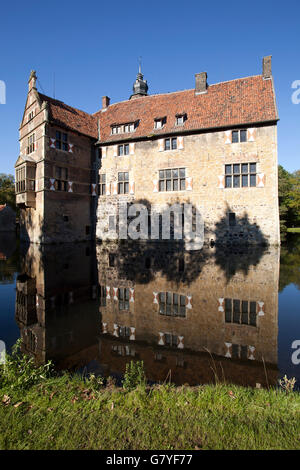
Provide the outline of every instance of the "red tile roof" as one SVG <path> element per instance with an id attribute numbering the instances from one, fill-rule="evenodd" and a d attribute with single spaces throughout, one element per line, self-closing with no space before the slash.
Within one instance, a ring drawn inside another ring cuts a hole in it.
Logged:
<path id="1" fill-rule="evenodd" d="M 165 94 L 142 97 L 110 105 L 105 112 L 99 111 L 93 115 L 100 118 L 100 126 L 101 142 L 111 142 L 123 139 L 129 140 L 145 136 L 215 128 L 223 128 L 245 124 L 253 124 L 261 122 L 274 121 L 278 119 L 272 80 L 265 80 L 259 75 L 211 85 L 207 88 L 207 93 L 195 95 L 194 89 Z M 141 120 L 134 133 L 111 135 L 111 125 L 116 123 L 133 122 L 137 120 Z M 175 115 L 180 113 L 187 113 L 187 119 L 183 126 L 177 126 Z M 154 129 L 154 119 L 166 116 L 166 123 L 162 129 Z"/>
<path id="2" fill-rule="evenodd" d="M 93 116 L 83 111 L 79 110 L 64 103 L 60 101 L 39 93 L 39 95 L 42 101 L 47 101 L 49 104 L 49 110 L 50 112 L 49 119 L 56 124 L 63 127 L 97 139 L 98 134 L 97 127 L 97 119 Z"/>
<path id="3" fill-rule="evenodd" d="M 189 131 L 204 130 L 268 122 L 273 122 L 278 120 L 273 84 L 273 80 L 264 80 L 262 76 L 258 75 L 215 84 L 208 86 L 207 93 L 195 95 L 194 89 L 175 92 L 166 94 L 150 95 L 112 104 L 104 112 L 100 110 L 92 115 L 67 105 L 61 101 L 39 94 L 42 101 L 48 101 L 50 110 L 50 119 L 58 125 L 94 138 L 98 137 L 98 118 L 100 122 L 100 142 L 107 143 L 123 140 L 132 140 L 143 137 L 156 135 L 178 133 Z M 139 121 L 139 125 L 133 133 L 111 135 L 111 125 L 116 124 Z M 158 117 L 166 117 L 166 122 L 163 128 L 154 130 L 154 119 Z M 176 126 L 176 115 L 185 113 L 187 118 L 183 126 Z"/>

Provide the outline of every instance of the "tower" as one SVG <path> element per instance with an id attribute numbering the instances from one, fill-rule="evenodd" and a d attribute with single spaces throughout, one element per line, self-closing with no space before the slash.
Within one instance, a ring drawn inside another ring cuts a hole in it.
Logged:
<path id="1" fill-rule="evenodd" d="M 141 71 L 141 63 L 139 63 L 139 71 L 137 75 L 136 79 L 133 85 L 133 93 L 130 97 L 130 99 L 145 96 L 149 95 L 148 94 L 148 89 L 147 80 L 145 80 Z"/>

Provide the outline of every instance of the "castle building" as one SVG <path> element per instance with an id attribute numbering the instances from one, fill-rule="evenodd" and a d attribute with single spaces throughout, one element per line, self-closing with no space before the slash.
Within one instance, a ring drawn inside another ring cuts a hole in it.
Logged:
<path id="1" fill-rule="evenodd" d="M 102 97 L 102 109 L 92 115 L 37 92 L 35 71 L 30 74 L 28 95 L 20 130 L 20 155 L 16 163 L 16 198 L 20 211 L 21 235 L 23 239 L 38 243 L 67 242 L 94 238 L 101 240 L 105 234 L 116 233 L 120 204 L 142 203 L 151 209 L 149 215 L 162 213 L 166 208 L 176 203 L 194 205 L 203 217 L 205 241 L 224 244 L 241 243 L 254 243 L 276 245 L 280 243 L 278 200 L 277 149 L 277 129 L 278 115 L 271 66 L 271 56 L 264 57 L 262 74 L 209 85 L 205 71 L 195 75 L 195 89 L 162 94 L 148 95 L 148 86 L 140 69 L 133 87 L 133 92 L 128 100 L 112 104 L 107 96 Z"/>

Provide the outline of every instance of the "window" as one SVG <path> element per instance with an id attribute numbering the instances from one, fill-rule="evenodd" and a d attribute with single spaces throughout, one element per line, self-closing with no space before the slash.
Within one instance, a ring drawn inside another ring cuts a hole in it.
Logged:
<path id="1" fill-rule="evenodd" d="M 119 310 L 129 310 L 129 288 L 119 288 L 118 290 L 119 306 Z"/>
<path id="2" fill-rule="evenodd" d="M 164 118 L 158 118 L 154 119 L 154 127 L 155 129 L 159 129 L 163 127 L 166 122 L 166 117 L 162 117 Z"/>
<path id="3" fill-rule="evenodd" d="M 248 301 L 236 299 L 231 299 L 225 298 L 225 323 L 232 323 L 256 326 L 256 310 L 257 310 L 255 301 Z"/>
<path id="4" fill-rule="evenodd" d="M 130 356 L 135 357 L 136 355 L 136 353 L 135 348 L 133 348 L 127 345 L 126 346 L 120 345 L 113 345 L 111 348 L 111 352 L 120 356 Z"/>
<path id="5" fill-rule="evenodd" d="M 177 139 L 176 137 L 174 138 L 168 138 L 164 140 L 164 149 L 166 150 L 170 150 L 170 149 L 174 150 L 177 149 Z"/>
<path id="6" fill-rule="evenodd" d="M 236 214 L 234 213 L 230 213 L 228 214 L 229 222 L 229 226 L 231 226 L 231 227 L 236 225 Z"/>
<path id="7" fill-rule="evenodd" d="M 16 172 L 16 193 L 24 192 L 26 187 L 25 170 L 25 166 L 22 167 L 17 169 Z"/>
<path id="8" fill-rule="evenodd" d="M 34 152 L 35 148 L 35 134 L 32 134 L 28 137 L 27 142 L 27 154 L 32 154 L 30 153 Z"/>
<path id="9" fill-rule="evenodd" d="M 130 337 L 130 328 L 126 326 L 119 326 L 119 335 L 122 337 Z"/>
<path id="10" fill-rule="evenodd" d="M 172 316 L 179 317 L 186 317 L 186 296 L 174 293 L 168 292 L 159 292 L 159 313 L 162 315 Z"/>
<path id="11" fill-rule="evenodd" d="M 176 366 L 179 367 L 184 367 L 182 368 L 186 367 L 186 363 L 183 358 L 179 357 L 176 357 Z"/>
<path id="12" fill-rule="evenodd" d="M 236 164 L 225 164 L 225 188 L 230 188 L 251 187 L 256 187 L 256 173 L 257 169 L 256 167 L 256 163 L 241 163 Z"/>
<path id="13" fill-rule="evenodd" d="M 246 360 L 248 357 L 247 353 L 248 349 L 247 346 L 243 345 L 232 344 L 232 358 L 238 359 L 242 359 Z"/>
<path id="14" fill-rule="evenodd" d="M 171 169 L 159 170 L 159 191 L 174 191 L 185 190 L 185 168 L 177 168 L 175 169 Z"/>
<path id="15" fill-rule="evenodd" d="M 106 174 L 100 174 L 99 177 L 99 182 L 100 180 L 98 187 L 98 194 L 101 196 L 106 195 Z"/>
<path id="16" fill-rule="evenodd" d="M 179 336 L 168 333 L 165 333 L 165 342 L 166 346 L 175 347 L 177 347 L 178 343 L 178 337 Z"/>
<path id="17" fill-rule="evenodd" d="M 138 121 L 134 122 L 126 123 L 122 125 L 113 125 L 111 128 L 111 134 L 117 134 L 134 132 L 136 128 L 138 125 Z"/>
<path id="18" fill-rule="evenodd" d="M 118 194 L 128 194 L 129 192 L 129 173 L 127 172 L 119 172 L 118 175 Z"/>
<path id="19" fill-rule="evenodd" d="M 232 131 L 232 143 L 245 142 L 247 141 L 247 130 L 245 129 L 241 129 L 243 130 L 238 130 Z"/>
<path id="20" fill-rule="evenodd" d="M 56 139 L 55 144 L 57 149 L 61 149 L 65 151 L 68 151 L 68 135 L 59 131 L 56 131 Z"/>
<path id="21" fill-rule="evenodd" d="M 16 182 L 15 186 L 16 190 L 16 193 L 18 193 L 26 191 L 35 191 L 35 166 L 32 166 L 28 164 L 27 163 L 25 168 L 25 165 L 17 169 L 16 170 Z"/>
<path id="22" fill-rule="evenodd" d="M 28 122 L 32 120 L 34 116 L 34 111 L 31 111 L 28 115 Z"/>
<path id="23" fill-rule="evenodd" d="M 176 125 L 181 126 L 183 125 L 187 117 L 187 115 L 185 114 L 177 114 L 176 117 Z"/>
<path id="24" fill-rule="evenodd" d="M 112 134 L 118 134 L 122 132 L 122 128 L 123 127 L 119 126 L 115 125 L 117 126 L 112 126 Z"/>
<path id="25" fill-rule="evenodd" d="M 100 302 L 100 306 L 101 306 L 105 307 L 106 305 L 106 286 L 101 286 L 100 284 L 99 288 Z"/>
<path id="26" fill-rule="evenodd" d="M 129 155 L 129 144 L 122 144 L 124 145 L 119 145 L 118 148 L 118 156 Z"/>
<path id="27" fill-rule="evenodd" d="M 135 130 L 135 124 L 133 123 L 127 123 L 129 124 L 125 124 L 124 127 L 124 131 L 125 133 L 132 132 Z"/>
<path id="28" fill-rule="evenodd" d="M 68 169 L 66 168 L 59 167 L 55 166 L 55 189 L 59 191 L 67 191 L 68 187 Z"/>
<path id="29" fill-rule="evenodd" d="M 69 221 L 69 217 L 67 215 L 63 215 L 63 220 L 64 222 L 68 222 Z"/>
<path id="30" fill-rule="evenodd" d="M 154 360 L 158 362 L 164 362 L 166 361 L 166 357 L 165 357 L 160 353 L 155 353 L 154 356 Z"/>

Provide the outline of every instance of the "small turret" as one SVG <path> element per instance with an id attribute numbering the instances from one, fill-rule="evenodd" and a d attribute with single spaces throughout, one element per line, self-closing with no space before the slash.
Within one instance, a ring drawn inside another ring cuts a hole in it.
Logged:
<path id="1" fill-rule="evenodd" d="M 137 77 L 133 85 L 133 93 L 130 97 L 130 99 L 145 96 L 149 95 L 148 94 L 148 89 L 147 80 L 145 80 L 143 79 L 143 75 L 141 71 L 141 64 L 139 64 L 139 71 L 137 75 Z"/>

